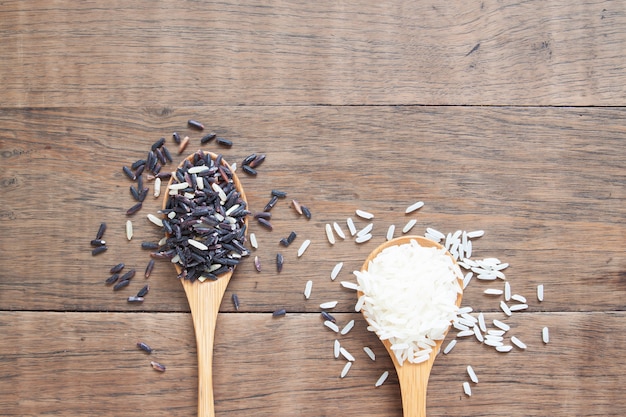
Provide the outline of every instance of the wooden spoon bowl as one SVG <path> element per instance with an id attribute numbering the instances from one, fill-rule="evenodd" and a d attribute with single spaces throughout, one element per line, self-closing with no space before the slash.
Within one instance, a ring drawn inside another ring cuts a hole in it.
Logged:
<path id="1" fill-rule="evenodd" d="M 196 280 L 181 279 L 182 284 L 189 304 L 195 333 L 198 359 L 198 417 L 215 417 L 212 375 L 212 365 L 215 328 L 220 305 L 224 294 L 235 268 L 218 276 L 216 280 L 207 280 L 203 282 Z M 243 201 L 247 202 L 243 187 L 236 174 L 231 170 L 233 183 Z M 167 185 L 162 207 L 166 208 L 169 198 L 168 190 L 173 181 L 173 176 Z M 178 274 L 184 272 L 180 264 L 174 264 Z M 216 160 L 217 155 L 209 152 L 204 152 L 209 154 L 212 160 Z M 185 159 L 193 163 L 194 153 Z M 222 165 L 230 168 L 226 161 L 222 160 Z M 248 221 L 247 216 L 244 222 L 247 231 Z M 179 166 L 184 165 L 183 160 Z"/>
<path id="2" fill-rule="evenodd" d="M 382 341 L 392 359 L 398 377 L 401 390 L 404 417 L 426 417 L 426 395 L 429 376 L 435 359 L 445 338 L 436 341 L 428 360 L 420 363 L 411 363 L 407 361 L 400 365 L 395 354 L 391 349 L 391 344 L 388 339 Z M 421 247 L 435 247 L 443 250 L 443 246 L 424 237 L 418 236 L 404 236 L 387 241 L 379 246 L 369 254 L 360 271 L 366 271 L 371 261 L 386 248 L 393 246 L 407 244 L 414 239 Z M 459 308 L 462 300 L 462 293 L 458 293 L 456 304 Z M 364 294 L 358 290 L 357 295 L 359 298 Z M 455 263 L 454 257 L 447 253 Z M 462 289 L 462 281 L 460 278 L 459 283 Z"/>

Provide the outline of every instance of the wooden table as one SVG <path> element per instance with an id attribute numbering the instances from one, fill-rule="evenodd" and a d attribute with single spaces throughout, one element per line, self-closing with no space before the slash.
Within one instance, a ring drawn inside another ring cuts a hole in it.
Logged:
<path id="1" fill-rule="evenodd" d="M 146 156 L 152 143 L 164 136 L 176 162 L 197 149 L 212 150 L 239 164 L 251 152 L 268 155 L 256 177 L 241 174 L 252 212 L 261 211 L 275 188 L 289 193 L 272 211 L 273 232 L 251 222 L 260 245 L 238 268 L 221 305 L 214 352 L 216 416 L 401 416 L 398 380 L 381 344 L 354 308 L 356 293 L 340 286 L 384 238 L 389 225 L 396 224 L 396 237 L 411 218 L 418 221 L 410 233 L 423 234 L 428 226 L 444 232 L 485 230 L 485 236 L 473 240 L 473 259 L 496 257 L 511 265 L 505 271 L 513 292 L 527 297 L 529 308 L 506 317 L 498 306 L 501 298 L 483 295 L 484 288 L 503 288 L 503 281 L 482 282 L 474 278 L 466 290 L 463 303 L 491 320 L 505 320 L 512 328 L 505 337 L 518 336 L 529 348 L 502 354 L 472 338 L 459 339 L 453 351 L 436 359 L 429 386 L 428 407 L 430 416 L 624 416 L 626 412 L 624 360 L 626 265 L 626 4 L 622 1 L 401 1 L 189 1 L 80 2 L 32 0 L 0 3 L 0 265 L 0 414 L 8 416 L 192 416 L 197 414 L 197 363 L 192 321 L 182 288 L 169 262 L 158 262 L 149 279 L 142 276 L 150 255 L 139 243 L 158 240 L 162 232 L 145 218 L 158 210 L 160 201 L 149 194 L 139 214 L 124 215 L 133 202 L 122 167 Z M 349 236 L 330 245 L 323 229 L 337 221 L 347 234 L 346 219 L 352 217 L 360 229 L 369 222 L 354 216 L 357 208 L 375 213 L 372 241 L 359 245 Z M 128 287 L 116 292 L 104 284 L 109 268 L 120 261 L 139 272 Z M 340 327 L 355 319 L 355 329 L 343 336 L 323 327 L 319 304 L 338 300 L 332 312 Z M 230 148 L 199 144 L 203 133 L 186 127 L 191 117 L 235 144 Z M 332 357 L 335 338 L 357 358 L 347 376 L 339 378 L 346 360 Z M 106 222 L 107 252 L 92 257 L 90 244 L 101 222 Z M 470 398 L 462 392 L 469 364 L 480 377 Z M 151 290 L 140 305 L 125 301 L 148 282 Z M 191 138 L 188 148 L 179 156 L 172 132 Z M 292 198 L 311 208 L 310 221 L 293 211 Z M 404 208 L 419 200 L 426 202 L 421 210 L 405 215 Z M 298 236 L 287 249 L 278 243 L 293 230 Z M 274 260 L 279 251 L 285 256 L 284 270 L 278 274 Z M 295 254 L 305 238 L 313 243 L 301 258 Z M 135 225 L 131 242 L 124 236 L 127 218 Z M 329 274 L 338 261 L 345 264 L 334 282 Z M 155 350 L 150 356 L 135 347 L 141 340 Z M 302 296 L 306 281 L 314 281 L 310 300 Z M 380 388 L 373 384 L 386 369 L 391 375 Z M 538 284 L 546 286 L 543 303 L 535 298 Z M 150 360 L 167 366 L 164 374 L 151 369 Z M 361 349 L 368 345 L 377 355 L 372 362 Z M 542 327 L 550 329 L 550 343 L 542 343 Z M 273 310 L 286 308 L 285 317 L 272 318 Z M 234 293 L 241 299 L 238 312 L 230 299 Z M 260 258 L 263 271 L 256 272 L 252 260 Z"/>

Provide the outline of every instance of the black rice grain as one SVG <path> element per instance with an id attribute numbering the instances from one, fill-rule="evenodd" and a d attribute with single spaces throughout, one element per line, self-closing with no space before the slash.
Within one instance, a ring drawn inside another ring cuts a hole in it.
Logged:
<path id="1" fill-rule="evenodd" d="M 118 273 L 122 271 L 125 266 L 125 264 L 123 263 L 118 263 L 118 264 L 112 267 L 111 266 L 110 273 Z"/>
<path id="2" fill-rule="evenodd" d="M 173 159 L 169 150 L 166 146 L 162 146 L 161 150 L 166 160 L 170 162 L 170 163 L 173 162 Z"/>
<path id="3" fill-rule="evenodd" d="M 102 246 L 103 246 L 107 243 L 104 240 L 100 239 L 93 239 L 95 240 L 91 240 L 90 244 L 95 247 Z"/>
<path id="4" fill-rule="evenodd" d="M 150 150 L 155 151 L 163 146 L 165 142 L 165 138 L 160 138 L 160 139 L 153 143 Z"/>
<path id="5" fill-rule="evenodd" d="M 151 274 L 155 264 L 155 259 L 153 258 L 151 259 L 150 259 L 146 267 L 145 274 L 145 278 L 149 278 L 149 277 Z"/>
<path id="6" fill-rule="evenodd" d="M 255 256 L 254 262 L 255 266 L 255 269 L 259 272 L 261 272 L 261 264 L 260 260 L 258 256 Z"/>
<path id="7" fill-rule="evenodd" d="M 312 216 L 310 211 L 308 207 L 302 205 L 301 208 L 302 212 L 305 216 L 306 218 L 310 220 Z"/>
<path id="8" fill-rule="evenodd" d="M 200 141 L 202 143 L 200 144 L 205 144 L 216 138 L 216 133 L 212 132 L 202 137 Z"/>
<path id="9" fill-rule="evenodd" d="M 260 154 L 262 155 L 257 156 L 254 160 L 249 163 L 249 166 L 252 168 L 256 168 L 262 164 L 266 158 L 266 155 L 264 154 Z"/>
<path id="10" fill-rule="evenodd" d="M 271 223 L 267 220 L 263 218 L 258 218 L 257 220 L 259 224 L 263 226 L 269 230 L 273 230 L 273 227 Z"/>
<path id="11" fill-rule="evenodd" d="M 159 246 L 158 243 L 150 242 L 143 242 L 141 243 L 141 247 L 142 249 L 153 250 L 158 249 Z"/>
<path id="12" fill-rule="evenodd" d="M 204 125 L 196 120 L 190 119 L 188 121 L 188 126 L 199 130 L 203 130 L 204 129 Z"/>
<path id="13" fill-rule="evenodd" d="M 157 362 L 153 361 L 150 363 L 152 367 L 152 368 L 160 372 L 164 372 L 166 371 L 166 367 L 163 365 Z"/>
<path id="14" fill-rule="evenodd" d="M 286 309 L 282 308 L 284 309 L 279 309 L 274 311 L 272 314 L 273 317 L 278 317 L 285 316 L 286 314 Z"/>
<path id="15" fill-rule="evenodd" d="M 142 207 L 142 202 L 139 202 L 127 210 L 126 215 L 132 215 L 138 212 Z"/>
<path id="16" fill-rule="evenodd" d="M 126 176 L 133 181 L 137 180 L 136 179 L 135 175 L 132 171 L 131 169 L 126 166 L 123 166 L 122 169 Z"/>
<path id="17" fill-rule="evenodd" d="M 269 212 L 264 211 L 262 212 L 257 212 L 254 216 L 255 219 L 263 218 L 268 220 L 271 219 L 272 214 Z"/>
<path id="18" fill-rule="evenodd" d="M 144 159 L 140 159 L 136 161 L 131 165 L 131 169 L 133 170 L 137 170 L 140 166 L 144 166 L 146 164 L 146 160 Z"/>
<path id="19" fill-rule="evenodd" d="M 321 313 L 322 317 L 326 320 L 328 320 L 334 323 L 336 323 L 336 319 L 330 314 L 325 311 L 321 311 Z"/>
<path id="20" fill-rule="evenodd" d="M 271 198 L 264 208 L 264 210 L 262 211 L 268 212 L 275 206 L 278 200 L 278 197 L 276 196 L 272 196 Z"/>
<path id="21" fill-rule="evenodd" d="M 276 258 L 276 262 L 277 272 L 279 273 L 282 271 L 284 263 L 284 258 L 282 254 L 281 253 L 277 253 Z"/>
<path id="22" fill-rule="evenodd" d="M 117 291 L 129 285 L 130 281 L 131 280 L 122 280 L 124 281 L 119 281 L 113 288 L 114 291 Z"/>
<path id="23" fill-rule="evenodd" d="M 216 143 L 223 146 L 228 147 L 232 147 L 233 143 L 232 141 L 221 137 L 217 137 L 216 139 Z"/>
<path id="24" fill-rule="evenodd" d="M 130 188 L 130 192 L 134 199 L 139 202 L 140 200 L 140 198 L 139 191 L 135 188 L 136 187 L 131 185 Z"/>
<path id="25" fill-rule="evenodd" d="M 139 297 L 144 297 L 148 294 L 149 290 L 150 289 L 149 284 L 147 284 L 139 290 L 136 296 Z"/>
<path id="26" fill-rule="evenodd" d="M 137 344 L 136 344 L 138 348 L 148 353 L 152 353 L 153 351 L 153 350 L 150 346 L 143 342 L 137 342 Z"/>
<path id="27" fill-rule="evenodd" d="M 286 247 L 288 247 L 290 243 L 287 238 L 283 238 L 278 242 L 282 245 Z"/>
<path id="28" fill-rule="evenodd" d="M 105 283 L 107 284 L 105 285 L 111 285 L 116 282 L 119 278 L 119 274 L 118 273 L 114 273 L 114 274 L 110 276 L 110 277 L 106 279 Z"/>
<path id="29" fill-rule="evenodd" d="M 287 240 L 289 244 L 293 243 L 293 242 L 297 236 L 296 232 L 294 231 L 292 231 L 287 238 Z"/>
<path id="30" fill-rule="evenodd" d="M 95 239 L 102 239 L 102 238 L 107 227 L 106 223 L 102 222 L 100 225 L 97 233 Z"/>
<path id="31" fill-rule="evenodd" d="M 248 165 L 242 165 L 242 170 L 247 174 L 252 176 L 256 176 L 258 174 L 256 170 L 252 168 Z"/>
<path id="32" fill-rule="evenodd" d="M 179 134 L 177 132 L 173 132 L 172 136 L 174 141 L 176 144 L 180 144 L 181 143 L 181 139 Z"/>
<path id="33" fill-rule="evenodd" d="M 232 296 L 232 300 L 236 311 L 237 310 L 238 312 L 240 304 L 239 299 L 237 295 L 238 294 L 233 293 Z"/>
<path id="34" fill-rule="evenodd" d="M 272 190 L 271 191 L 271 195 L 280 198 L 284 198 L 287 196 L 287 192 L 282 191 L 274 189 Z"/>
<path id="35" fill-rule="evenodd" d="M 104 252 L 109 248 L 106 246 L 100 246 L 95 248 L 92 251 L 92 256 L 95 256 Z"/>
<path id="36" fill-rule="evenodd" d="M 256 153 L 253 153 L 244 158 L 242 162 L 242 166 L 250 164 L 257 156 Z"/>
<path id="37" fill-rule="evenodd" d="M 132 303 L 141 303 L 145 300 L 144 299 L 143 297 L 134 296 L 130 296 L 129 298 L 128 296 L 127 302 Z"/>
<path id="38" fill-rule="evenodd" d="M 132 279 L 135 275 L 136 272 L 135 269 L 128 270 L 125 274 L 120 277 L 120 281 L 123 281 Z"/>

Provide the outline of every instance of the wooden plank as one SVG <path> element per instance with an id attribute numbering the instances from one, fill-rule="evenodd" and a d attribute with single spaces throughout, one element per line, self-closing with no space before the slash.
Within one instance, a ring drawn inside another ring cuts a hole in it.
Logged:
<path id="1" fill-rule="evenodd" d="M 319 302 L 339 300 L 338 311 L 352 311 L 355 294 L 340 287 L 339 280 L 354 280 L 351 274 L 385 235 L 389 224 L 402 228 L 411 217 L 419 220 L 412 232 L 422 234 L 428 226 L 444 231 L 483 229 L 487 234 L 474 242 L 473 258 L 496 256 L 512 265 L 506 271 L 514 291 L 528 296 L 533 311 L 623 310 L 626 230 L 624 162 L 626 158 L 625 109 L 579 109 L 416 107 L 404 108 L 370 107 L 264 107 L 258 108 L 221 107 L 215 108 L 147 109 L 75 109 L 1 110 L 2 202 L 0 214 L 0 307 L 11 310 L 115 311 L 189 311 L 172 266 L 159 262 L 149 280 L 141 276 L 150 257 L 139 242 L 159 240 L 161 232 L 144 217 L 159 210 L 160 201 L 149 196 L 142 211 L 132 218 L 136 235 L 130 243 L 125 236 L 126 209 L 135 204 L 127 188 L 132 184 L 120 169 L 145 156 L 153 140 L 170 135 L 175 129 L 194 138 L 188 152 L 198 149 L 200 134 L 185 129 L 186 119 L 196 116 L 236 143 L 231 149 L 206 146 L 237 162 L 252 152 L 268 154 L 256 177 L 242 176 L 252 211 L 261 211 L 274 187 L 290 193 L 272 210 L 274 229 L 271 233 L 252 221 L 250 230 L 258 235 L 262 273 L 255 272 L 252 259 L 247 259 L 235 273 L 221 311 L 234 311 L 229 299 L 234 291 L 240 296 L 242 311 L 265 312 L 282 306 L 291 311 L 318 311 Z M 324 224 L 339 221 L 346 232 L 345 219 L 352 215 L 360 228 L 368 223 L 353 216 L 358 207 L 376 213 L 373 240 L 361 246 L 348 239 L 329 246 L 324 233 Z M 133 284 L 117 293 L 104 285 L 110 267 L 122 261 L 139 272 Z M 466 302 L 483 311 L 498 310 L 497 304 L 481 294 L 491 283 L 474 283 L 466 292 Z M 89 244 L 102 220 L 109 225 L 105 237 L 111 249 L 93 258 Z M 142 306 L 127 305 L 126 300 L 148 281 L 152 291 Z M 311 208 L 314 217 L 308 222 L 290 207 L 292 197 Z M 538 304 L 533 296 L 538 283 L 546 284 L 546 303 Z M 419 199 L 427 203 L 419 212 L 406 216 L 403 209 Z M 290 248 L 279 246 L 279 240 L 293 230 L 299 235 Z M 273 261 L 280 250 L 286 258 L 284 271 L 277 275 Z M 329 277 L 334 264 L 345 261 L 341 276 L 333 283 Z M 307 280 L 314 280 L 313 295 L 308 301 L 301 295 Z M 301 259 L 295 255 L 303 240 L 312 239 L 312 244 Z"/>
<path id="2" fill-rule="evenodd" d="M 324 1 L 191 2 L 143 0 L 131 3 L 54 2 L 38 1 L 4 1 L 0 7 L 1 59 L 0 68 L 4 107 L 23 107 L 124 105 L 142 106 L 148 103 L 168 103 L 172 105 L 251 104 L 353 104 L 594 105 L 623 105 L 626 88 L 624 45 L 626 41 L 626 15 L 622 1 L 484 1 L 480 2 L 450 1 L 435 6 L 424 2 L 396 0 L 383 3 L 355 1 Z"/>
<path id="3" fill-rule="evenodd" d="M 0 406 L 6 416 L 26 416 L 47 414 L 117 416 L 136 415 L 137 411 L 150 416 L 196 416 L 197 365 L 190 315 L 174 313 L 99 313 L 1 312 L 0 317 L 0 375 Z M 374 334 L 366 331 L 363 319 L 357 314 L 337 314 L 338 324 L 356 318 L 356 327 L 348 335 L 338 336 L 323 326 L 317 314 L 291 314 L 275 320 L 270 314 L 223 313 L 219 317 L 216 338 L 214 378 L 217 416 L 265 416 L 288 415 L 315 416 L 401 416 L 399 389 L 391 362 Z M 509 319 L 512 329 L 507 336 L 516 335 L 528 345 L 527 350 L 501 354 L 471 339 L 460 340 L 451 353 L 437 357 L 430 380 L 427 407 L 431 416 L 479 415 L 484 416 L 520 416 L 549 414 L 555 416 L 622 416 L 626 410 L 626 402 L 621 390 L 626 378 L 618 365 L 624 361 L 624 312 L 604 313 L 575 313 L 520 313 Z M 345 379 L 338 377 L 345 361 L 333 358 L 332 348 L 335 338 L 357 358 Z M 471 364 L 479 378 L 470 399 L 463 395 L 461 383 L 469 379 L 464 369 Z M 150 356 L 135 347 L 137 340 L 147 341 L 155 350 Z M 551 328 L 551 342 L 544 346 L 540 336 L 543 325 Z M 157 373 L 148 365 L 153 359 L 167 366 L 166 373 Z M 390 370 L 390 377 L 382 387 L 375 388 L 374 383 L 385 370 Z M 361 349 L 370 345 L 378 356 L 373 363 Z M 487 314 L 488 320 L 502 315 Z"/>

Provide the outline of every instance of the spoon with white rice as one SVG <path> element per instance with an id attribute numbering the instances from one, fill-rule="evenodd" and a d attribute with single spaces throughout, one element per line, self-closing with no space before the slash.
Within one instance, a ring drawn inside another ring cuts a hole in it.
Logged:
<path id="1" fill-rule="evenodd" d="M 386 242 L 374 250 L 365 261 L 360 271 L 355 272 L 358 284 L 356 310 L 361 311 L 369 325 L 368 330 L 375 332 L 384 344 L 393 361 L 400 383 L 404 417 L 426 417 L 426 395 L 428 380 L 432 366 L 452 322 L 456 317 L 462 298 L 462 273 L 452 256 L 439 244 L 421 236 L 404 236 Z"/>

